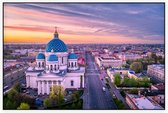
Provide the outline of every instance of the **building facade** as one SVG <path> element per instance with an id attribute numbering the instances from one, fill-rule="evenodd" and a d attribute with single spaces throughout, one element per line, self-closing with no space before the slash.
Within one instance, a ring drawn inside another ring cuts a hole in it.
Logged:
<path id="1" fill-rule="evenodd" d="M 150 109 L 148 110 L 155 109 L 159 109 L 157 110 L 161 109 L 165 109 L 162 107 L 156 102 L 150 98 L 144 97 L 146 96 L 131 94 L 126 94 L 126 102 L 131 109 L 136 109 L 134 110 L 142 109 L 140 110 Z"/>
<path id="2" fill-rule="evenodd" d="M 160 64 L 154 64 L 152 65 L 148 65 L 147 70 L 147 74 L 152 77 L 160 81 L 164 82 L 165 78 L 164 69 L 164 65 Z"/>
<path id="3" fill-rule="evenodd" d="M 96 56 L 95 59 L 96 62 L 99 66 L 100 68 L 101 66 L 106 67 L 119 68 L 121 68 L 123 64 L 127 63 L 126 62 L 121 60 L 122 59 L 118 59 L 114 57 L 110 57 L 108 58 Z"/>
<path id="4" fill-rule="evenodd" d="M 27 87 L 33 88 L 38 90 L 38 94 L 43 94 L 41 95 L 48 94 L 49 94 L 53 85 L 60 85 L 64 87 L 64 89 L 73 89 L 84 88 L 84 78 L 85 68 L 83 67 L 78 66 L 78 58 L 72 49 L 71 53 L 68 53 L 68 49 L 64 42 L 63 41 L 59 39 L 59 36 L 56 30 L 54 34 L 54 39 L 53 39 L 47 44 L 46 49 L 44 53 L 40 52 L 37 54 L 36 59 L 36 66 L 34 67 L 29 67 L 27 71 L 26 72 L 26 83 Z"/>

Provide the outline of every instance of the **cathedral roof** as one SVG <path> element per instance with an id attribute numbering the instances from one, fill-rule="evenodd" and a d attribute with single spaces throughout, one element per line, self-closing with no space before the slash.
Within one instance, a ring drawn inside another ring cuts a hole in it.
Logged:
<path id="1" fill-rule="evenodd" d="M 50 54 L 47 60 L 48 61 L 58 61 L 58 56 L 57 56 L 53 54 L 51 56 Z"/>
<path id="2" fill-rule="evenodd" d="M 77 55 L 75 53 L 71 53 L 68 55 L 68 59 L 77 59 Z"/>
<path id="3" fill-rule="evenodd" d="M 56 30 L 54 34 L 54 39 L 53 39 L 47 44 L 46 48 L 46 52 L 51 52 L 52 48 L 54 51 L 55 52 L 67 52 L 68 49 L 67 48 L 66 44 L 61 40 L 59 38 L 57 30 Z"/>
<path id="4" fill-rule="evenodd" d="M 38 55 L 37 53 L 36 59 L 45 59 L 45 55 L 43 53 L 39 53 Z"/>

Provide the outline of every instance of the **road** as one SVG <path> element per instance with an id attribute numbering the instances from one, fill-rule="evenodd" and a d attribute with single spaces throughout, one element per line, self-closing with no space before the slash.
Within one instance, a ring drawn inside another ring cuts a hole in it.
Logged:
<path id="1" fill-rule="evenodd" d="M 100 77 L 100 74 L 98 70 L 97 69 L 97 68 L 94 63 L 94 60 L 90 53 L 86 53 L 86 62 L 87 64 L 85 76 L 85 85 L 84 98 L 84 102 L 83 109 L 96 109 L 94 110 L 101 109 L 117 109 L 117 108 L 108 89 L 106 87 L 106 89 L 105 93 L 102 89 L 103 85 L 104 87 L 103 81 L 101 81 L 99 75 Z"/>
<path id="2" fill-rule="evenodd" d="M 17 82 L 24 83 L 25 84 L 26 83 L 25 72 L 25 71 L 28 67 L 29 66 L 25 66 L 16 70 L 13 70 L 9 73 L 3 76 L 3 87 L 5 86 L 9 86 L 8 87 L 5 91 L 4 89 L 4 92 L 9 89 Z"/>
<path id="3" fill-rule="evenodd" d="M 114 93 L 117 98 L 118 99 L 122 101 L 126 108 L 126 109 L 130 109 L 124 98 L 123 98 L 118 89 L 117 89 L 113 83 L 109 83 L 111 89 L 110 89 L 112 93 L 113 91 L 113 95 Z M 110 78 L 107 79 L 110 81 Z"/>

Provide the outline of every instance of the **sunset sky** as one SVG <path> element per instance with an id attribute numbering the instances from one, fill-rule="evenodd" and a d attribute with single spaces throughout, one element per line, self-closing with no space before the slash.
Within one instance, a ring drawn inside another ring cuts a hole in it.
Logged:
<path id="1" fill-rule="evenodd" d="M 164 44 L 164 4 L 68 4 L 58 4 L 54 3 L 40 4 L 21 3 L 17 4 L 8 3 L 4 3 L 4 43 L 48 43 L 53 37 L 54 29 L 56 25 L 58 27 L 59 37 L 63 41 L 68 44 L 79 43 L 103 43 L 122 44 L 133 43 L 131 44 L 142 43 L 147 43 L 151 44 L 155 43 Z"/>

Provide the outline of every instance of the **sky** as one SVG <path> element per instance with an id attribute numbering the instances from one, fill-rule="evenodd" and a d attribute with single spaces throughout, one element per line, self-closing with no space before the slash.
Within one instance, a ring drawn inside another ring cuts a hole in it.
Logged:
<path id="1" fill-rule="evenodd" d="M 59 38 L 68 44 L 93 43 L 98 43 L 124 44 L 164 44 L 164 38 L 164 4 L 102 4 L 77 4 L 63 3 L 65 4 L 57 3 L 23 3 L 14 4 L 10 3 L 4 3 L 4 43 L 47 43 L 53 38 L 53 34 L 56 26 L 59 34 Z"/>

